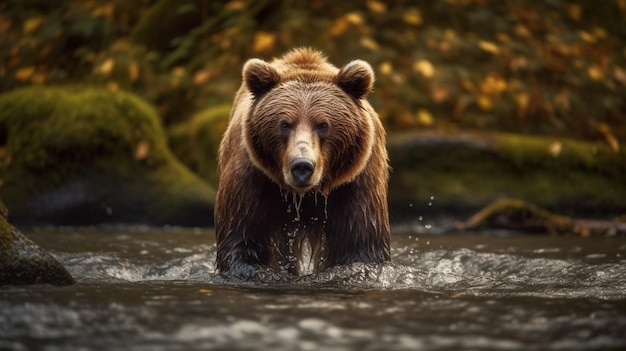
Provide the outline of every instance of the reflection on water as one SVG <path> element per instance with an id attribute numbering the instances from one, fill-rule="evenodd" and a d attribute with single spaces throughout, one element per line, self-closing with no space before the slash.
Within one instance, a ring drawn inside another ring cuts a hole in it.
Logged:
<path id="1" fill-rule="evenodd" d="M 215 246 L 213 233 L 207 230 L 134 228 L 52 228 L 32 230 L 26 234 L 55 254 L 79 282 L 71 287 L 0 287 L 0 349 L 17 350 L 44 349 L 127 349 L 150 350 L 238 349 L 289 350 L 368 350 L 551 349 L 560 350 L 623 349 L 626 345 L 626 240 L 619 238 L 543 237 L 516 235 L 428 235 L 396 229 L 393 239 L 393 263 L 380 265 L 357 264 L 335 268 L 323 273 L 279 282 L 227 283 L 214 273 Z"/>

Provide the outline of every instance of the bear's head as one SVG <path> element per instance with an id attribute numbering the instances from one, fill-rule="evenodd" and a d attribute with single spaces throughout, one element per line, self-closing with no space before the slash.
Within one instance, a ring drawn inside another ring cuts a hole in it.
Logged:
<path id="1" fill-rule="evenodd" d="M 329 64 L 321 54 L 309 49 L 298 49 L 277 60 L 267 62 L 257 59 L 251 59 L 244 65 L 243 72 L 244 83 L 250 95 L 250 107 L 244 122 L 244 144 L 255 166 L 281 187 L 302 194 L 313 189 L 327 195 L 331 189 L 351 181 L 363 171 L 372 151 L 374 140 L 374 118 L 378 117 L 365 99 L 372 89 L 375 74 L 369 64 L 360 60 L 356 60 L 339 69 Z"/>

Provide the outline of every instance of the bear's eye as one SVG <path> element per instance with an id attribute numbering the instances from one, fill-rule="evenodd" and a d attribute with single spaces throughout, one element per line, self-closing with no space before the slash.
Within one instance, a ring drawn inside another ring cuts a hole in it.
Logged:
<path id="1" fill-rule="evenodd" d="M 280 121 L 280 127 L 282 131 L 287 131 L 291 129 L 291 125 L 290 123 L 286 121 L 282 121 L 281 123 Z"/>
<path id="2" fill-rule="evenodd" d="M 329 127 L 329 124 L 326 122 L 322 122 L 317 125 L 317 127 L 318 131 L 323 132 L 324 132 L 328 131 Z"/>

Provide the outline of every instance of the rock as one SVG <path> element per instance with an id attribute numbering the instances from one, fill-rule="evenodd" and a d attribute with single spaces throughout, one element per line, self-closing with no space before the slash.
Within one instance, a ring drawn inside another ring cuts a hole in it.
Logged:
<path id="1" fill-rule="evenodd" d="M 626 212 L 626 189 L 623 176 L 626 172 L 626 152 L 612 150 L 608 145 L 561 138 L 520 135 L 493 132 L 488 134 L 472 133 L 407 132 L 391 134 L 387 140 L 392 170 L 389 197 L 391 212 L 395 220 L 429 214 L 466 215 L 473 213 L 490 203 L 502 197 L 516 198 L 556 212 L 584 217 L 595 216 L 610 216 Z"/>
<path id="2" fill-rule="evenodd" d="M 167 133 L 170 146 L 175 155 L 188 167 L 211 185 L 216 186 L 216 178 L 217 154 L 220 142 L 228 124 L 231 106 L 230 104 L 225 104 L 205 109 L 192 116 L 188 121 L 174 125 L 168 129 Z"/>
<path id="3" fill-rule="evenodd" d="M 214 190 L 181 164 L 173 155 L 167 146 L 164 132 L 154 111 L 148 104 L 132 94 L 95 88 L 65 87 L 42 88 L 34 87 L 13 91 L 0 96 L 0 195 L 11 210 L 11 219 L 14 224 L 37 225 L 88 225 L 108 223 L 203 226 L 213 224 Z"/>
<path id="4" fill-rule="evenodd" d="M 50 254 L 27 238 L 14 227 L 9 224 L 4 214 L 0 214 L 0 286 L 9 285 L 47 284 L 60 285 L 69 285 L 75 283 L 74 279 L 62 265 Z M 6 209 L 2 203 L 0 201 L 0 208 Z"/>

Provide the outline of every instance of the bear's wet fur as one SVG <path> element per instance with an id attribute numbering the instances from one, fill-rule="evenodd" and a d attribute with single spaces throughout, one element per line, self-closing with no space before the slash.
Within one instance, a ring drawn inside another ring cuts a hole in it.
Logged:
<path id="1" fill-rule="evenodd" d="M 320 52 L 306 48 L 298 48 L 268 63 L 259 59 L 249 59 L 242 69 L 243 83 L 235 98 L 228 127 L 220 146 L 218 157 L 218 186 L 215 213 L 217 248 L 217 269 L 223 275 L 240 278 L 249 278 L 261 272 L 301 274 L 303 248 L 308 241 L 314 270 L 318 272 L 334 266 L 356 262 L 379 263 L 390 260 L 390 234 L 387 199 L 387 187 L 389 172 L 384 128 L 377 114 L 366 99 L 373 86 L 374 74 L 369 64 L 360 60 L 353 61 L 340 69 L 330 64 Z"/>

